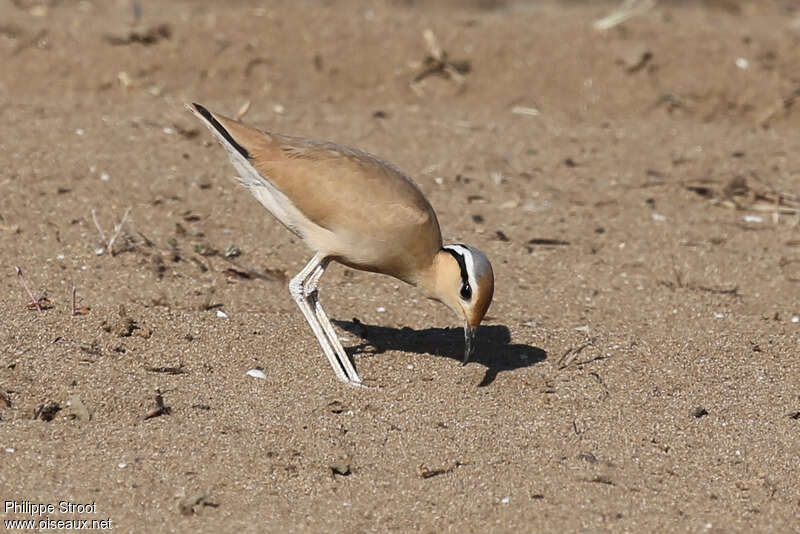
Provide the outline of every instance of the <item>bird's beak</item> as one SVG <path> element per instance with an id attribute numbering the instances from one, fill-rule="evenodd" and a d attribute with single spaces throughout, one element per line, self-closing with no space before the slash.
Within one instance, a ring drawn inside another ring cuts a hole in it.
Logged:
<path id="1" fill-rule="evenodd" d="M 476 329 L 466 324 L 464 328 L 465 338 L 465 352 L 464 357 L 462 361 L 462 366 L 467 364 L 473 355 L 475 351 L 475 335 Z"/>

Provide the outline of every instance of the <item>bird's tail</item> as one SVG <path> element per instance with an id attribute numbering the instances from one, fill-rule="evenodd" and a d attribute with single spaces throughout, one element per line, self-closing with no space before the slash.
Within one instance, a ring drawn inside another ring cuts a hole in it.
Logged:
<path id="1" fill-rule="evenodd" d="M 250 159 L 250 152 L 236 140 L 229 130 L 221 122 L 238 124 L 242 127 L 247 128 L 237 122 L 222 116 L 214 114 L 201 105 L 196 103 L 186 105 L 188 109 L 200 117 L 206 122 L 210 129 L 224 140 L 228 144 L 246 159 Z"/>

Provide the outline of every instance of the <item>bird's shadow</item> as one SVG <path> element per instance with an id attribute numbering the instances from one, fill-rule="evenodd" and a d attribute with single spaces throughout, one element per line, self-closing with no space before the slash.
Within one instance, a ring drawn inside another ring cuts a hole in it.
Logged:
<path id="1" fill-rule="evenodd" d="M 464 334 L 462 328 L 429 328 L 417 330 L 408 327 L 396 328 L 365 324 L 354 318 L 352 321 L 333 320 L 332 322 L 344 330 L 361 338 L 365 342 L 348 348 L 347 351 L 351 357 L 356 354 L 380 354 L 390 350 L 394 350 L 452 358 L 460 362 L 464 355 Z M 510 330 L 505 325 L 483 325 L 476 331 L 477 347 L 471 362 L 482 364 L 488 369 L 478 387 L 490 386 L 500 372 L 513 370 L 530 366 L 543 361 L 547 358 L 547 352 L 540 348 L 523 344 L 511 344 Z"/>

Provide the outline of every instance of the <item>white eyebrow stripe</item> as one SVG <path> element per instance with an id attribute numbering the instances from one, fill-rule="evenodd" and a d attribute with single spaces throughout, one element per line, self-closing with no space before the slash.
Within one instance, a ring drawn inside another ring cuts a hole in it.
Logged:
<path id="1" fill-rule="evenodd" d="M 454 251 L 464 259 L 468 278 L 469 285 L 473 292 L 477 290 L 477 283 L 475 277 L 474 259 L 472 253 L 468 247 L 458 244 L 453 244 L 444 246 L 445 249 Z"/>

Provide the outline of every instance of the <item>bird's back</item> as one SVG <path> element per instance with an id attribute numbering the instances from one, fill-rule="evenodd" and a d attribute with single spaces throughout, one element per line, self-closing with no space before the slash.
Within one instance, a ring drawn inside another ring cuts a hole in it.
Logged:
<path id="1" fill-rule="evenodd" d="M 370 154 L 332 143 L 263 132 L 219 115 L 201 113 L 205 120 L 214 128 L 240 174 L 240 179 L 273 215 L 307 242 L 311 248 L 328 254 L 346 265 L 365 270 L 383 272 L 416 284 L 412 274 L 428 267 L 419 263 L 430 262 L 442 245 L 438 222 L 434 211 L 420 190 L 402 171 Z"/>

